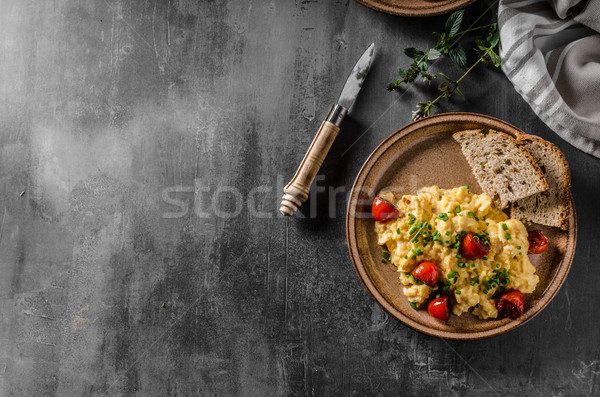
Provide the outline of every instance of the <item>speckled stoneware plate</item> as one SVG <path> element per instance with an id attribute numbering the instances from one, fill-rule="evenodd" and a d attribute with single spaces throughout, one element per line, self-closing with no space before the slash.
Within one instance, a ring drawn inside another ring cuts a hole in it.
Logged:
<path id="1" fill-rule="evenodd" d="M 549 248 L 541 255 L 529 255 L 540 279 L 535 292 L 526 295 L 524 316 L 517 320 L 501 319 L 481 320 L 467 312 L 459 316 L 452 315 L 447 325 L 430 317 L 426 309 L 414 310 L 409 304 L 403 293 L 398 273 L 393 265 L 381 263 L 382 249 L 377 243 L 370 208 L 375 195 L 385 187 L 396 195 L 413 194 L 421 187 L 436 185 L 446 189 L 469 184 L 472 191 L 478 194 L 482 191 L 452 134 L 457 131 L 469 129 L 492 129 L 505 132 L 515 136 L 523 133 L 512 125 L 491 117 L 469 113 L 449 113 L 432 116 L 412 123 L 395 132 L 381 143 L 366 161 L 356 179 L 349 199 L 346 223 L 347 238 L 351 257 L 358 276 L 369 293 L 390 315 L 411 328 L 433 336 L 447 339 L 470 340 L 495 336 L 517 328 L 532 318 L 548 304 L 563 284 L 572 262 L 576 241 L 576 217 L 572 200 L 567 230 L 537 225 L 527 225 L 528 230 L 542 230 L 550 240 Z"/>
<path id="2" fill-rule="evenodd" d="M 355 0 L 359 3 L 377 11 L 394 15 L 413 17 L 423 17 L 443 14 L 463 8 L 476 0 Z"/>

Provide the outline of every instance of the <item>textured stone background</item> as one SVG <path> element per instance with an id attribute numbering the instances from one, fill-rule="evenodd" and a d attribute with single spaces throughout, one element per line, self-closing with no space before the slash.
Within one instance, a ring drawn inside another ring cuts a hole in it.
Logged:
<path id="1" fill-rule="evenodd" d="M 365 292 L 354 272 L 347 251 L 344 230 L 346 195 L 363 161 L 379 142 L 408 121 L 415 102 L 432 95 L 435 89 L 413 88 L 404 95 L 384 91 L 399 65 L 407 63 L 401 48 L 429 45 L 431 30 L 442 26 L 445 16 L 422 20 L 382 15 L 350 1 L 32 0 L 2 0 L 0 8 L 0 395 L 216 395 L 499 395 L 570 396 L 599 395 L 600 353 L 600 280 L 598 247 L 600 183 L 600 161 L 573 149 L 540 122 L 499 71 L 481 68 L 464 84 L 469 100 L 443 104 L 443 110 L 463 110 L 493 115 L 557 143 L 571 164 L 579 227 L 578 248 L 569 278 L 551 304 L 529 324 L 495 339 L 472 342 L 447 342 L 416 333 L 387 316 Z M 372 41 L 378 44 L 378 56 L 359 99 L 320 175 L 321 185 L 339 188 L 332 219 L 317 205 L 316 215 L 286 219 L 276 215 L 283 182 L 290 178 L 355 60 Z"/>

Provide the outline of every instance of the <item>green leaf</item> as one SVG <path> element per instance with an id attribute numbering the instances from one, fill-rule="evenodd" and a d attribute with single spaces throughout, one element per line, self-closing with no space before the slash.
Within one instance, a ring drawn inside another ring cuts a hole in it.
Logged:
<path id="1" fill-rule="evenodd" d="M 428 59 L 429 60 L 435 60 L 439 58 L 442 55 L 440 51 L 434 48 L 433 48 L 429 50 Z"/>
<path id="2" fill-rule="evenodd" d="M 500 38 L 499 31 L 497 30 L 494 31 L 489 34 L 488 33 L 487 40 L 490 45 L 490 46 L 494 47 L 497 45 L 498 45 Z"/>
<path id="3" fill-rule="evenodd" d="M 475 43 L 477 47 L 478 48 L 483 51 L 486 51 L 488 47 L 486 44 L 487 44 L 484 38 L 480 36 L 476 37 Z"/>
<path id="4" fill-rule="evenodd" d="M 429 66 L 427 63 L 428 62 L 424 62 L 419 65 L 421 71 L 427 71 Z"/>
<path id="5" fill-rule="evenodd" d="M 400 67 L 399 69 L 398 67 L 398 73 L 401 77 L 405 77 L 407 72 L 406 70 Z"/>
<path id="6" fill-rule="evenodd" d="M 404 51 L 405 54 L 409 57 L 413 59 L 417 60 L 423 56 L 424 54 L 424 52 L 418 49 L 414 48 L 405 48 Z"/>
<path id="7" fill-rule="evenodd" d="M 446 33 L 450 36 L 452 36 L 456 34 L 459 30 L 462 23 L 464 13 L 464 9 L 455 12 L 450 16 L 446 22 L 445 27 Z"/>
<path id="8" fill-rule="evenodd" d="M 501 64 L 501 59 L 499 55 L 495 53 L 496 52 L 492 49 L 490 49 L 487 53 L 495 67 L 499 67 Z"/>
<path id="9" fill-rule="evenodd" d="M 468 68 L 467 67 L 467 60 L 466 55 L 464 50 L 460 45 L 456 45 L 450 49 L 448 54 L 452 61 L 460 67 L 464 69 Z"/>

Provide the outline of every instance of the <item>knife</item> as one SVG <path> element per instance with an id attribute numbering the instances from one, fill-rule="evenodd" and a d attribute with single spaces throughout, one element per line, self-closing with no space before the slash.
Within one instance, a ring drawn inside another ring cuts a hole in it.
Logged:
<path id="1" fill-rule="evenodd" d="M 310 187 L 339 131 L 342 122 L 356 98 L 370 68 L 374 55 L 375 46 L 373 42 L 361 56 L 349 75 L 336 104 L 334 104 L 325 120 L 321 125 L 293 178 L 284 188 L 284 193 L 280 206 L 280 212 L 285 215 L 291 216 L 308 197 Z"/>

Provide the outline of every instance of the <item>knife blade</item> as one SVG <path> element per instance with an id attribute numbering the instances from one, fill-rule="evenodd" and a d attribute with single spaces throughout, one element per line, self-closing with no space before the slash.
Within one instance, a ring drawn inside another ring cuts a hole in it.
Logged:
<path id="1" fill-rule="evenodd" d="M 375 53 L 375 46 L 373 42 L 364 52 L 354 66 L 339 96 L 337 103 L 333 105 L 328 115 L 321 125 L 293 178 L 284 188 L 284 193 L 280 206 L 280 213 L 290 216 L 307 200 L 310 187 L 339 131 L 342 122 L 355 101 L 371 66 Z"/>

